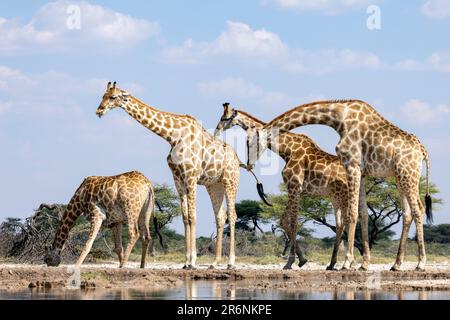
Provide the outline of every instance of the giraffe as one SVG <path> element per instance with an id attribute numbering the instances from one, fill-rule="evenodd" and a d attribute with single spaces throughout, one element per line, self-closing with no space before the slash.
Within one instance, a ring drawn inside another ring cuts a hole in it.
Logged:
<path id="1" fill-rule="evenodd" d="M 109 81 L 106 90 L 96 113 L 99 117 L 103 116 L 108 110 L 119 107 L 144 126 L 167 141 L 171 147 L 167 162 L 172 173 L 176 189 L 180 196 L 185 230 L 185 262 L 184 269 L 192 269 L 196 267 L 196 199 L 197 185 L 205 185 L 211 200 L 215 216 L 217 231 L 215 260 L 209 268 L 213 268 L 221 261 L 222 251 L 222 241 L 224 225 L 227 217 L 230 229 L 230 243 L 228 269 L 235 268 L 235 225 L 236 219 L 235 202 L 239 179 L 240 162 L 232 147 L 215 138 L 205 130 L 197 120 L 189 115 L 182 115 L 161 111 L 142 102 L 127 92 L 116 87 L 116 81 L 112 86 Z M 228 212 L 226 216 L 223 204 L 224 196 L 226 201 Z"/>
<path id="2" fill-rule="evenodd" d="M 322 150 L 306 135 L 287 132 L 282 132 L 274 143 L 268 145 L 269 149 L 278 154 L 286 163 L 282 171 L 283 180 L 288 190 L 288 205 L 281 219 L 281 226 L 289 236 L 291 246 L 289 259 L 283 269 L 290 269 L 295 259 L 296 238 L 297 230 L 297 215 L 299 211 L 299 204 L 301 195 L 316 196 L 330 196 L 334 211 L 336 223 L 336 236 L 331 261 L 326 270 L 333 270 L 337 261 L 337 255 L 345 225 L 356 224 L 356 219 L 350 219 L 348 213 L 348 190 L 346 173 L 344 167 L 336 156 L 331 155 Z M 243 111 L 235 109 L 228 103 L 223 103 L 224 112 L 215 130 L 215 136 L 234 126 L 239 126 L 247 132 L 248 140 L 252 140 L 256 130 L 263 128 L 266 123 Z M 363 237 L 368 237 L 367 224 L 368 220 L 367 211 L 360 213 L 366 217 L 361 217 L 363 224 Z M 299 268 L 307 262 L 305 258 L 299 256 Z M 369 256 L 369 252 L 365 252 L 365 256 Z M 256 155 L 258 159 L 260 154 Z"/>
<path id="3" fill-rule="evenodd" d="M 142 247 L 141 269 L 145 267 L 145 263 L 148 245 L 151 240 L 149 225 L 155 202 L 152 184 L 141 172 L 133 171 L 113 176 L 90 176 L 85 179 L 75 192 L 61 218 L 53 243 L 49 249 L 44 260 L 48 266 L 58 266 L 60 262 L 60 255 L 70 231 L 78 217 L 85 213 L 91 224 L 88 240 L 75 265 L 80 266 L 86 258 L 101 227 L 107 227 L 112 229 L 115 242 L 115 251 L 119 259 L 120 267 L 124 266 L 127 262 L 132 249 L 141 233 Z M 122 226 L 125 222 L 128 226 L 129 240 L 124 253 L 122 246 Z"/>
<path id="4" fill-rule="evenodd" d="M 399 247 L 396 260 L 391 270 L 395 271 L 400 269 L 404 259 L 406 241 L 411 224 L 414 219 L 417 232 L 418 256 L 418 262 L 416 270 L 425 270 L 426 258 L 423 231 L 423 216 L 425 211 L 427 218 L 428 222 L 432 222 L 432 201 L 429 191 L 429 183 L 430 163 L 428 153 L 417 137 L 402 130 L 387 120 L 365 101 L 350 99 L 344 100 L 318 101 L 298 106 L 282 114 L 271 121 L 258 131 L 252 143 L 252 154 L 258 148 L 266 148 L 259 143 L 261 135 L 272 141 L 279 132 L 285 132 L 304 125 L 319 124 L 331 127 L 339 134 L 340 140 L 336 147 L 336 153 L 343 164 L 347 175 L 349 190 L 349 216 L 356 216 L 358 211 L 358 201 L 359 195 L 364 193 L 365 176 L 383 177 L 395 177 L 399 191 L 403 212 L 403 224 Z M 423 160 L 426 164 L 426 185 L 425 210 L 419 196 L 419 186 Z M 344 269 L 349 269 L 354 259 L 352 251 L 347 253 L 344 265 Z M 349 239 L 354 238 L 355 231 L 353 226 L 349 230 Z M 349 247 L 353 250 L 353 246 L 349 243 Z M 364 240 L 364 246 L 368 245 Z"/>

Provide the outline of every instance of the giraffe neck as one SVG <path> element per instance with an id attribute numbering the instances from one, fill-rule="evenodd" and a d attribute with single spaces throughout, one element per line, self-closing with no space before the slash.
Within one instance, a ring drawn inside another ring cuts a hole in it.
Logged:
<path id="1" fill-rule="evenodd" d="M 347 106 L 343 106 L 332 101 L 324 101 L 322 102 L 316 102 L 299 106 L 279 116 L 264 126 L 265 129 L 272 129 L 276 128 L 282 131 L 289 131 L 293 129 L 304 125 L 315 124 L 325 125 L 334 128 L 340 135 L 345 119 L 345 115 Z"/>
<path id="2" fill-rule="evenodd" d="M 269 141 L 268 148 L 272 151 L 276 153 L 282 158 L 287 162 L 291 154 L 291 150 L 289 146 L 294 136 L 294 134 L 287 132 L 280 132 L 277 138 Z M 238 125 L 243 129 L 247 131 L 250 128 L 264 129 L 263 128 L 266 124 L 266 123 L 242 111 L 238 111 Z"/>
<path id="3" fill-rule="evenodd" d="M 78 195 L 75 195 L 68 204 L 66 209 L 63 214 L 55 235 L 54 241 L 52 245 L 52 249 L 59 255 L 69 235 L 69 232 L 73 226 L 78 217 L 83 213 L 79 204 L 75 206 L 75 202 L 78 201 Z"/>
<path id="4" fill-rule="evenodd" d="M 176 142 L 176 138 L 173 131 L 177 128 L 181 128 L 180 120 L 187 117 L 186 116 L 173 114 L 161 111 L 142 102 L 133 96 L 129 96 L 127 102 L 122 107 L 131 117 L 156 134 L 164 139 L 172 145 Z"/>

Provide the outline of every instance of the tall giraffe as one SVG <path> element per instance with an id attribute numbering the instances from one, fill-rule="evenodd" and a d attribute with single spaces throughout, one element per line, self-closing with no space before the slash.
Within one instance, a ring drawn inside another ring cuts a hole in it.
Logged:
<path id="1" fill-rule="evenodd" d="M 344 227 L 356 223 L 357 217 L 349 217 L 348 212 L 348 192 L 346 172 L 343 166 L 337 157 L 329 154 L 322 150 L 306 135 L 287 132 L 281 132 L 278 138 L 266 147 L 278 154 L 286 163 L 282 171 L 283 180 L 288 190 L 288 205 L 281 219 L 281 226 L 289 236 L 291 246 L 289 259 L 283 269 L 290 269 L 295 259 L 297 224 L 297 217 L 299 210 L 299 203 L 302 195 L 311 196 L 326 196 L 330 197 L 334 210 L 336 223 L 336 237 L 331 261 L 327 269 L 332 270 L 336 264 L 338 251 Z M 252 141 L 255 131 L 262 129 L 266 123 L 243 111 L 232 108 L 229 103 L 223 104 L 224 112 L 215 130 L 215 136 L 234 126 L 239 126 L 246 131 L 249 140 Z M 367 211 L 361 213 L 362 230 L 364 239 L 368 237 L 368 220 Z M 362 268 L 367 270 L 369 261 L 370 253 L 365 251 L 364 254 L 365 259 Z M 307 260 L 299 256 L 300 262 L 300 268 Z M 259 158 L 261 152 L 255 156 Z M 370 248 L 364 247 L 366 251 Z M 364 194 L 362 200 L 365 201 Z"/>
<path id="2" fill-rule="evenodd" d="M 142 241 L 142 249 L 141 268 L 145 267 L 146 256 L 148 245 L 151 240 L 149 225 L 155 202 L 152 184 L 141 172 L 133 171 L 113 176 L 92 176 L 85 178 L 74 194 L 62 216 L 52 245 L 49 249 L 44 260 L 48 266 L 58 266 L 60 262 L 60 255 L 70 231 L 78 217 L 85 213 L 91 223 L 89 237 L 81 254 L 76 264 L 80 266 L 88 254 L 99 231 L 101 226 L 112 228 L 115 241 L 115 251 L 118 256 L 121 268 L 127 263 L 130 254 L 140 234 Z M 125 252 L 123 254 L 122 241 L 122 226 L 125 222 L 128 227 L 129 239 Z"/>
<path id="3" fill-rule="evenodd" d="M 176 188 L 180 196 L 185 230 L 185 244 L 186 252 L 185 269 L 195 268 L 197 255 L 196 246 L 196 199 L 197 185 L 204 185 L 210 196 L 215 215 L 217 228 L 216 251 L 216 257 L 211 267 L 216 266 L 220 261 L 222 253 L 222 241 L 224 225 L 227 217 L 223 205 L 223 200 L 225 196 L 228 212 L 228 221 L 230 229 L 230 247 L 228 268 L 234 268 L 235 262 L 235 224 L 236 220 L 235 203 L 236 194 L 239 181 L 239 171 L 240 163 L 232 147 L 216 139 L 203 128 L 198 121 L 189 115 L 181 115 L 161 111 L 142 102 L 127 92 L 118 88 L 114 82 L 113 86 L 109 83 L 96 114 L 101 118 L 108 110 L 118 107 L 122 108 L 132 117 L 144 126 L 167 141 L 171 147 L 167 160 L 173 176 Z"/>
<path id="4" fill-rule="evenodd" d="M 418 250 L 418 264 L 415 270 L 425 270 L 426 257 L 423 233 L 423 220 L 424 208 L 419 195 L 419 186 L 423 161 L 426 161 L 426 171 L 427 187 L 425 199 L 427 220 L 432 222 L 432 203 L 429 191 L 429 173 L 430 165 L 428 153 L 417 137 L 402 130 L 385 119 L 372 107 L 364 101 L 358 100 L 336 100 L 334 101 L 322 101 L 301 105 L 286 112 L 275 118 L 261 129 L 252 144 L 254 153 L 256 147 L 262 147 L 258 141 L 262 135 L 266 135 L 268 139 L 275 139 L 279 132 L 289 131 L 297 127 L 310 124 L 320 124 L 330 126 L 339 134 L 340 140 L 336 147 L 336 153 L 346 169 L 349 189 L 349 212 L 351 216 L 357 215 L 359 194 L 364 192 L 365 176 L 386 177 L 395 176 L 400 194 L 403 211 L 403 225 L 397 257 L 391 270 L 399 270 L 404 259 L 405 245 L 412 220 L 416 223 Z M 349 252 L 346 257 L 344 268 L 349 269 L 353 261 L 353 252 Z M 353 226 L 349 231 L 349 238 L 353 238 L 355 231 Z"/>

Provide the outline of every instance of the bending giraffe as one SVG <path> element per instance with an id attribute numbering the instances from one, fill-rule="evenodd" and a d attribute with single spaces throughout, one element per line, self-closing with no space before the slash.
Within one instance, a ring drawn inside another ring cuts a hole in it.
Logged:
<path id="1" fill-rule="evenodd" d="M 356 225 L 356 219 L 351 220 L 348 214 L 348 189 L 345 169 L 337 157 L 329 154 L 322 150 L 306 135 L 287 132 L 282 132 L 274 143 L 268 145 L 269 149 L 279 155 L 286 163 L 282 171 L 283 180 L 288 190 L 288 205 L 281 219 L 281 227 L 287 232 L 290 242 L 290 253 L 288 261 L 284 268 L 290 270 L 295 258 L 297 227 L 297 220 L 299 209 L 300 196 L 329 196 L 334 209 L 336 224 L 336 236 L 331 261 L 327 269 L 332 270 L 336 264 L 338 251 L 344 228 L 352 223 Z M 239 126 L 246 131 L 249 140 L 251 141 L 256 131 L 262 129 L 266 123 L 243 111 L 232 108 L 229 103 L 223 104 L 224 112 L 215 130 L 215 136 L 234 126 Z M 367 211 L 362 213 L 363 237 L 368 237 L 367 225 L 368 221 Z M 299 256 L 299 268 L 307 262 L 303 256 Z M 260 152 L 255 158 L 260 158 Z M 364 201 L 365 192 L 361 201 Z"/>
<path id="2" fill-rule="evenodd" d="M 406 241 L 412 220 L 416 223 L 418 250 L 418 264 L 415 270 L 425 270 L 426 258 L 423 231 L 423 222 L 424 208 L 419 195 L 419 186 L 422 168 L 422 161 L 426 161 L 426 170 L 427 186 L 425 200 L 427 220 L 432 222 L 432 203 L 429 193 L 429 158 L 426 149 L 415 136 L 404 131 L 394 125 L 381 116 L 375 109 L 365 102 L 358 100 L 337 100 L 335 101 L 322 101 L 301 105 L 286 112 L 271 121 L 261 129 L 252 144 L 252 153 L 258 148 L 264 147 L 260 145 L 261 135 L 266 135 L 269 140 L 276 139 L 277 133 L 288 131 L 301 126 L 311 124 L 320 124 L 330 126 L 339 134 L 340 140 L 336 147 L 336 153 L 346 169 L 349 189 L 349 213 L 352 218 L 357 216 L 359 195 L 364 192 L 365 176 L 385 177 L 394 176 L 399 190 L 403 212 L 403 225 L 397 257 L 391 270 L 399 270 L 404 258 Z M 353 250 L 347 253 L 343 267 L 348 270 L 354 260 Z M 354 238 L 355 228 L 351 227 L 349 231 L 349 247 L 353 249 L 350 239 Z M 364 256 L 364 261 L 368 263 L 369 256 Z M 368 246 L 367 242 L 363 240 L 363 246 Z"/>
<path id="3" fill-rule="evenodd" d="M 222 254 L 222 242 L 224 225 L 227 217 L 230 229 L 230 247 L 228 268 L 235 268 L 235 224 L 236 220 L 235 203 L 237 189 L 239 181 L 239 172 L 240 162 L 232 147 L 215 138 L 204 129 L 196 119 L 189 115 L 182 115 L 161 111 L 142 102 L 127 92 L 118 88 L 115 82 L 112 86 L 109 81 L 106 91 L 96 112 L 99 117 L 103 116 L 108 110 L 119 107 L 148 129 L 158 135 L 169 143 L 171 148 L 167 161 L 172 173 L 177 191 L 180 197 L 185 231 L 185 249 L 186 256 L 184 268 L 195 268 L 197 255 L 196 244 L 196 199 L 197 185 L 204 185 L 211 199 L 216 221 L 217 233 L 215 259 L 211 267 L 215 266 L 220 262 Z M 224 196 L 227 204 L 228 216 L 226 216 L 223 204 Z"/>
<path id="4" fill-rule="evenodd" d="M 44 260 L 48 266 L 59 266 L 62 249 L 77 218 L 83 214 L 86 215 L 91 224 L 88 240 L 76 263 L 77 267 L 82 264 L 90 250 L 99 231 L 102 226 L 112 228 L 115 242 L 115 251 L 119 258 L 120 268 L 125 265 L 140 234 L 142 241 L 142 255 L 140 267 L 144 269 L 148 245 L 151 240 L 149 225 L 153 210 L 155 199 L 152 184 L 141 172 L 133 171 L 113 176 L 91 176 L 86 178 L 75 192 L 62 216 L 52 245 L 49 249 Z M 124 254 L 122 244 L 122 227 L 124 223 L 128 225 L 129 240 Z"/>

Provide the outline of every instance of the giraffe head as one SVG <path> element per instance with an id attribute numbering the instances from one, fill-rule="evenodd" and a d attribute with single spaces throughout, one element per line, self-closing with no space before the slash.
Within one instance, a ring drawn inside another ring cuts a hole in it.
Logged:
<path id="1" fill-rule="evenodd" d="M 61 260 L 59 251 L 52 247 L 48 247 L 47 250 L 47 252 L 45 256 L 44 261 L 47 265 L 48 266 L 59 266 Z"/>
<path id="2" fill-rule="evenodd" d="M 220 134 L 224 131 L 238 124 L 238 114 L 237 110 L 233 109 L 231 105 L 227 102 L 223 104 L 224 112 L 218 123 L 214 132 L 214 136 L 218 136 Z"/>
<path id="3" fill-rule="evenodd" d="M 100 117 L 104 115 L 107 111 L 113 109 L 117 107 L 121 107 L 129 98 L 129 93 L 116 87 L 116 83 L 115 81 L 111 87 L 111 82 L 108 82 L 105 94 L 104 94 L 101 102 L 96 112 L 97 116 Z"/>

